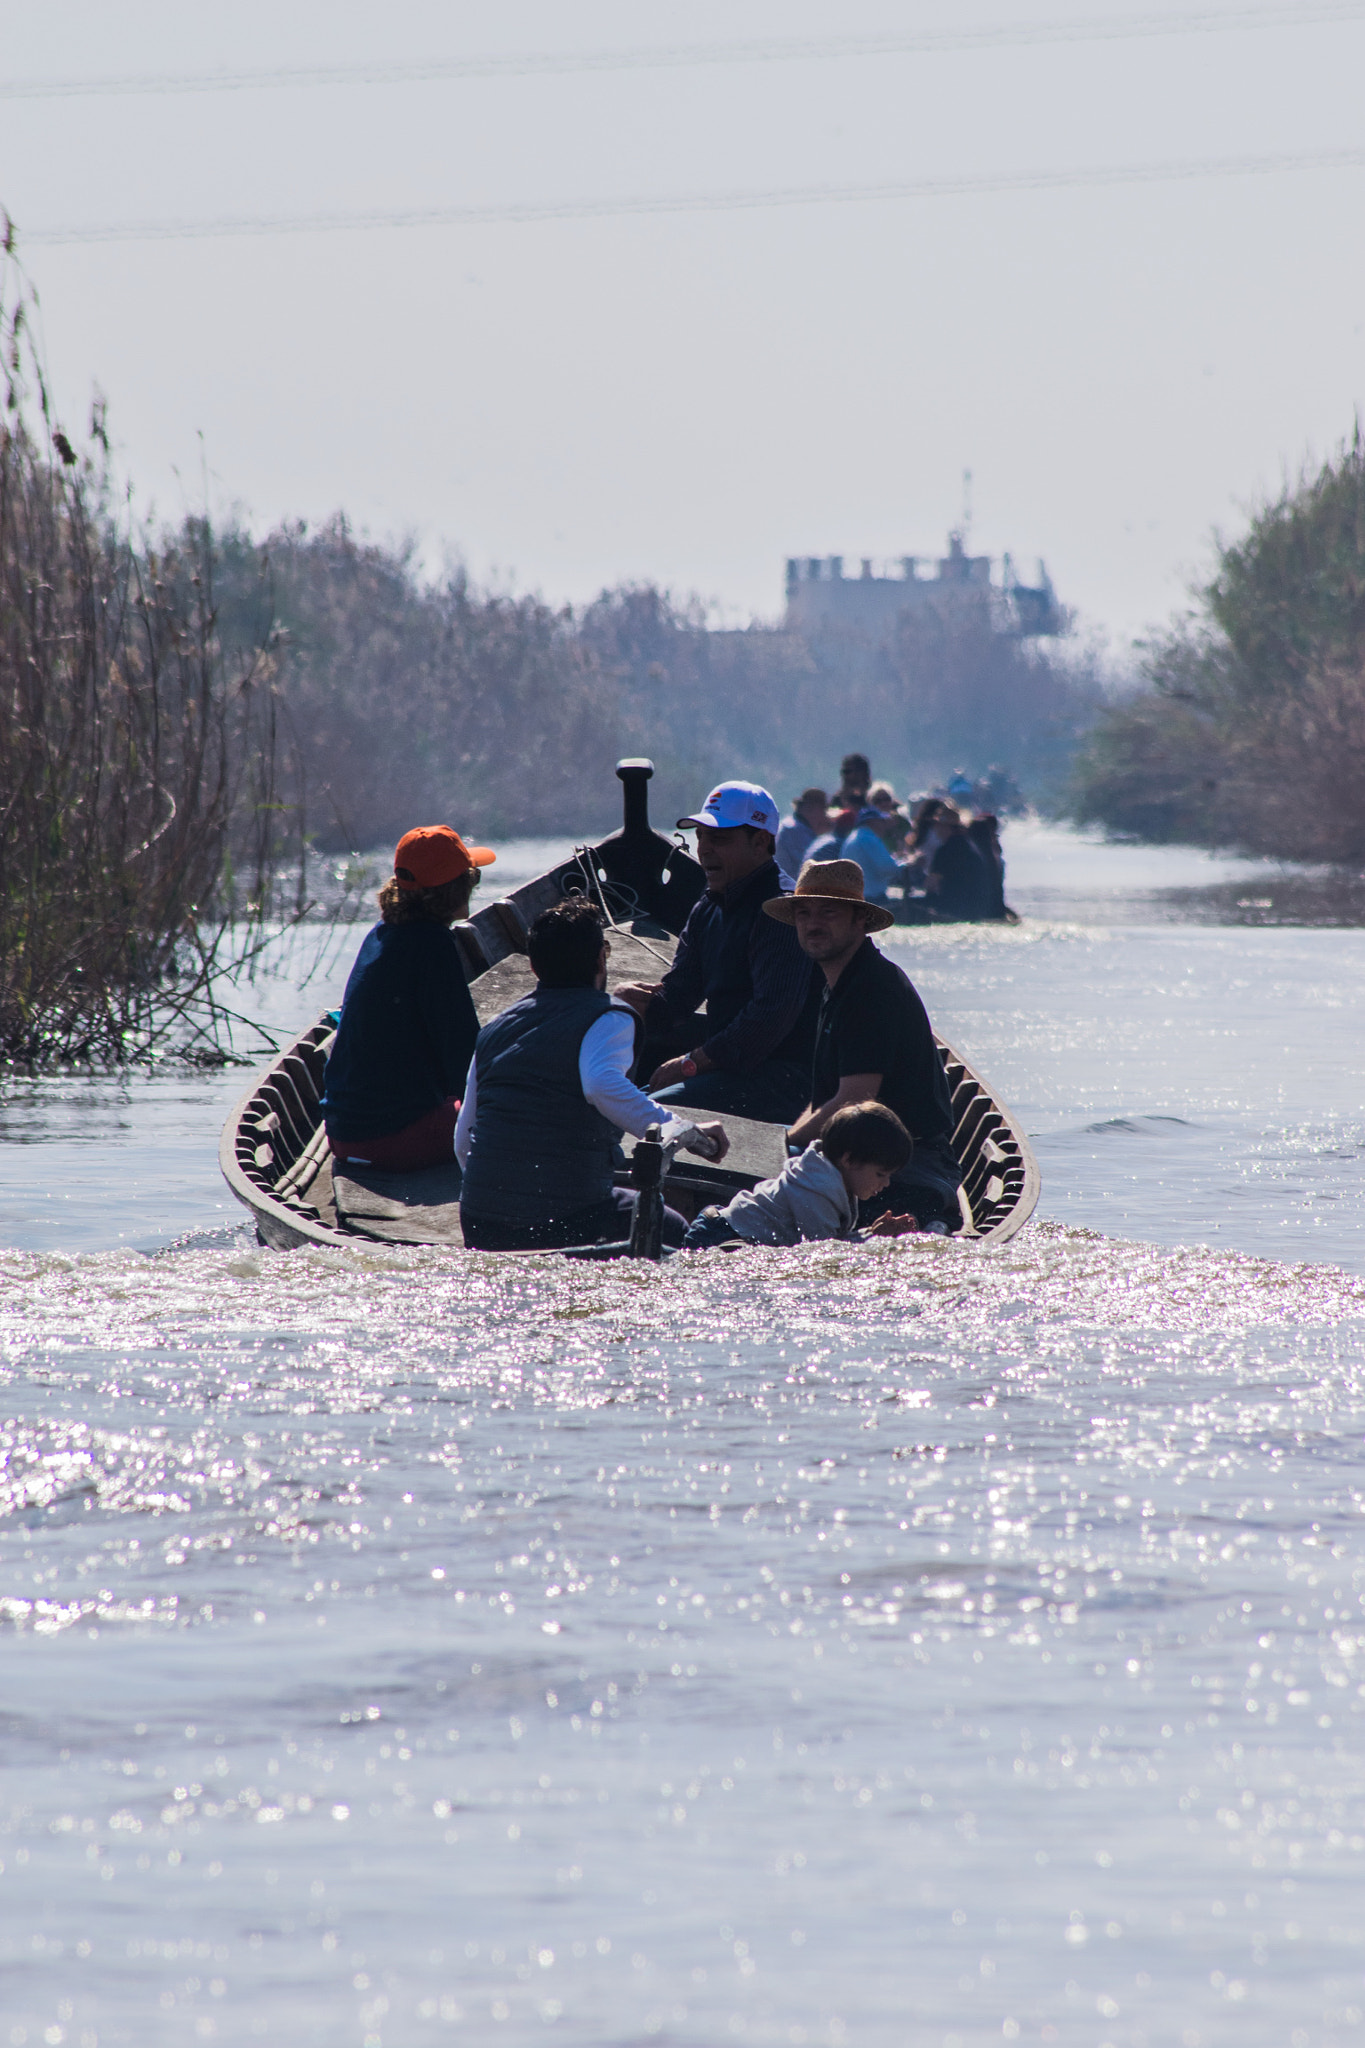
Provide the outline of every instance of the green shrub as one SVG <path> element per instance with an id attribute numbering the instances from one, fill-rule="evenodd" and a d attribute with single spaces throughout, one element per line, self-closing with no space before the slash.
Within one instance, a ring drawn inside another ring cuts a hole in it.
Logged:
<path id="1" fill-rule="evenodd" d="M 1192 612 L 1145 652 L 1142 690 L 1107 709 L 1078 758 L 1070 809 L 1077 818 L 1135 834 L 1304 859 L 1365 860 L 1365 449 L 1358 429 L 1337 455 L 1255 515 L 1243 540 L 1219 546 L 1217 569 Z"/>

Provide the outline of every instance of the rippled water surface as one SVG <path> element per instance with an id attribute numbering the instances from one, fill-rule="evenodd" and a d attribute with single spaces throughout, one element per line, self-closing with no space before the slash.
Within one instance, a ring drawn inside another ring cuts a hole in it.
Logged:
<path id="1" fill-rule="evenodd" d="M 1039 1223 L 993 1252 L 939 1241 L 710 1255 L 652 1270 L 378 1248 L 276 1255 L 253 1247 L 214 1184 L 216 1128 L 240 1078 L 12 1085 L 0 1109 L 0 1362 L 5 1388 L 0 1496 L 0 2042 L 420 2044 L 430 2042 L 983 2044 L 1326 2048 L 1365 2039 L 1365 1290 L 1359 1228 L 1361 933 L 1181 920 L 1176 889 L 1274 892 L 1275 878 L 1186 856 L 1085 849 L 1085 894 L 1056 880 L 1066 841 L 1015 831 L 1010 892 L 1029 916 L 1017 930 L 895 938 L 939 1024 L 1015 1106 L 1037 1145 L 1047 1188 Z M 267 985 L 258 1006 L 281 1026 L 323 1004 L 337 978 L 325 965 L 306 992 Z"/>

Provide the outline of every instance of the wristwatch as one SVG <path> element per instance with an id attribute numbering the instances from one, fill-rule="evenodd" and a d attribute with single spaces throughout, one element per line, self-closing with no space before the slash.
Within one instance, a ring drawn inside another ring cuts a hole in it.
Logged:
<path id="1" fill-rule="evenodd" d="M 698 1073 L 698 1067 L 695 1058 L 690 1054 L 682 1057 L 679 1063 L 682 1074 L 687 1078 L 692 1078 Z"/>

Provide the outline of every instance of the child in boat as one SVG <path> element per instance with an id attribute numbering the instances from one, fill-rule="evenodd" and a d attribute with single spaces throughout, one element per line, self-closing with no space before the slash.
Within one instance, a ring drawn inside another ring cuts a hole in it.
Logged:
<path id="1" fill-rule="evenodd" d="M 914 1216 L 885 1214 L 864 1233 L 855 1231 L 859 1203 L 884 1192 L 895 1173 L 909 1162 L 914 1143 L 898 1115 L 878 1101 L 843 1106 L 829 1121 L 821 1137 L 789 1162 L 778 1177 L 736 1195 L 725 1208 L 708 1207 L 689 1225 L 683 1248 L 697 1250 L 736 1240 L 765 1245 L 791 1246 L 804 1241 L 904 1234 L 920 1228 Z"/>

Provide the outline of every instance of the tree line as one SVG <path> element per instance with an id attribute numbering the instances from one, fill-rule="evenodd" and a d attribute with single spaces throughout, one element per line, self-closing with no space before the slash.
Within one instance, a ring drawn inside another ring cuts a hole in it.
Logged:
<path id="1" fill-rule="evenodd" d="M 433 581 L 419 575 L 413 550 L 358 538 L 341 516 L 315 530 L 290 524 L 257 543 L 240 530 L 218 539 L 224 630 L 243 650 L 271 632 L 298 779 L 293 789 L 313 843 L 324 850 L 372 848 L 398 836 L 416 817 L 461 819 L 486 836 L 596 832 L 616 822 L 615 758 L 645 753 L 656 761 L 655 816 L 666 820 L 695 805 L 703 785 L 736 772 L 767 782 L 782 801 L 806 785 L 832 782 L 840 756 L 856 747 L 902 787 L 928 787 L 964 765 L 974 774 L 999 760 L 1034 798 L 1056 797 L 1103 696 L 1093 656 L 1044 648 L 994 633 L 984 612 L 907 614 L 884 641 L 837 630 L 806 638 L 761 625 L 735 632 L 709 630 L 702 605 L 648 585 L 607 590 L 583 607 L 553 607 L 540 598 L 475 591 L 459 570 Z M 270 591 L 268 619 L 259 612 L 262 590 Z"/>
<path id="2" fill-rule="evenodd" d="M 577 608 L 473 587 L 462 571 L 424 576 L 413 547 L 360 538 L 341 515 L 314 529 L 293 522 L 264 537 L 196 515 L 157 532 L 136 525 L 114 469 L 99 405 L 79 446 L 57 420 L 33 335 L 33 303 L 6 230 L 0 245 L 0 1068 L 224 1054 L 219 999 L 225 972 L 250 960 L 282 918 L 308 915 L 310 857 L 391 845 L 412 823 L 448 820 L 480 837 L 597 834 L 620 821 L 615 759 L 645 753 L 655 760 L 654 817 L 665 828 L 721 776 L 750 774 L 785 802 L 807 784 L 833 785 L 840 756 L 857 748 L 903 790 L 1001 762 L 1034 798 L 1058 792 L 1103 695 L 1092 660 L 996 635 L 984 614 L 924 611 L 881 640 L 835 631 L 802 638 L 768 626 L 711 631 L 702 605 L 652 586 L 618 587 Z"/>

